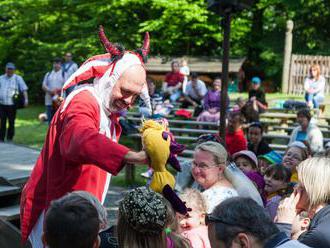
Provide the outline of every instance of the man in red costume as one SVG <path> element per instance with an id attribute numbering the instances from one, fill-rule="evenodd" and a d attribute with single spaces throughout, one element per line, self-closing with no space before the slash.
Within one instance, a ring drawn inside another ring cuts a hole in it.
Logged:
<path id="1" fill-rule="evenodd" d="M 118 121 L 118 112 L 130 106 L 139 94 L 147 92 L 144 62 L 149 50 L 149 37 L 148 32 L 145 37 L 143 48 L 136 51 L 125 51 L 120 47 L 114 45 L 108 41 L 101 26 L 99 34 L 100 38 L 108 53 L 90 58 L 67 80 L 63 87 L 63 91 L 75 86 L 75 90 L 67 96 L 54 116 L 49 128 L 43 148 L 29 179 L 23 190 L 21 200 L 21 227 L 23 243 L 29 238 L 34 247 L 43 247 L 41 240 L 44 214 L 52 200 L 57 199 L 69 192 L 80 190 L 85 190 L 96 196 L 100 201 L 104 201 L 109 184 L 111 175 L 116 175 L 126 163 L 145 163 L 148 158 L 144 151 L 136 152 L 130 151 L 127 147 L 117 144 L 121 130 Z M 78 84 L 94 77 L 93 84 Z M 142 98 L 148 100 L 148 96 L 144 94 Z"/>

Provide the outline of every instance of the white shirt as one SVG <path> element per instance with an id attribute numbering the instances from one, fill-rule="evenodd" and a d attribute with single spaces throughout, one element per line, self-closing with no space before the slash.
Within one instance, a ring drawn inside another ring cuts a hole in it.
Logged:
<path id="1" fill-rule="evenodd" d="M 207 207 L 207 212 L 209 215 L 213 211 L 215 207 L 225 200 L 229 198 L 238 196 L 238 195 L 237 191 L 233 188 L 226 187 L 217 185 L 215 185 L 208 189 L 203 192 L 202 193 L 203 196 L 205 200 Z"/>
<path id="2" fill-rule="evenodd" d="M 193 99 L 198 100 L 202 100 L 205 95 L 206 95 L 207 91 L 207 87 L 206 87 L 204 82 L 198 79 L 197 82 L 197 84 L 195 90 L 192 86 L 192 82 L 190 81 L 187 83 L 185 95 L 187 95 Z"/>
<path id="3" fill-rule="evenodd" d="M 308 77 L 305 79 L 304 86 L 305 91 L 306 91 L 310 89 L 316 90 L 314 94 L 319 94 L 323 96 L 324 96 L 325 84 L 325 78 L 321 75 L 320 75 L 318 80 L 313 79 Z"/>
<path id="4" fill-rule="evenodd" d="M 3 74 L 5 75 L 0 76 L 0 104 L 5 105 L 14 105 L 13 101 L 12 97 L 13 99 L 14 94 L 18 91 L 20 92 L 28 90 L 28 88 L 23 79 L 21 76 L 14 74 L 10 77 L 7 76 L 7 74 Z"/>
<path id="5" fill-rule="evenodd" d="M 56 72 L 53 70 L 50 72 L 46 73 L 46 74 L 43 81 L 43 86 L 44 86 L 50 90 L 58 89 L 62 89 L 62 87 L 64 83 L 65 82 L 62 74 L 62 70 L 60 70 Z M 46 91 L 45 98 L 45 105 L 47 106 L 52 105 L 52 96 L 47 92 Z"/>

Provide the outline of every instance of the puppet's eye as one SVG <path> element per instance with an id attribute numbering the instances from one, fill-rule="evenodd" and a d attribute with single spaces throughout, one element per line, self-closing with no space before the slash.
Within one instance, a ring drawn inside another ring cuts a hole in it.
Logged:
<path id="1" fill-rule="evenodd" d="M 162 137 L 164 140 L 168 140 L 167 139 L 169 135 L 167 132 L 162 132 Z"/>

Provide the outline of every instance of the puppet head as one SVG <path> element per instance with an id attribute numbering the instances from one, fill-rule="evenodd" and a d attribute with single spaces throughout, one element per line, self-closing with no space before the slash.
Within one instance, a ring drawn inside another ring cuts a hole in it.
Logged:
<path id="1" fill-rule="evenodd" d="M 153 120 L 144 121 L 140 131 L 142 135 L 142 140 L 143 146 L 150 159 L 152 169 L 153 168 L 154 172 L 150 186 L 154 191 L 161 193 L 165 185 L 168 184 L 172 188 L 174 188 L 175 182 L 174 176 L 166 169 L 167 162 L 171 164 L 175 170 L 180 171 L 180 166 L 178 161 L 175 155 L 183 151 L 184 146 L 176 143 L 170 133 L 165 129 L 164 125 L 161 124 Z"/>

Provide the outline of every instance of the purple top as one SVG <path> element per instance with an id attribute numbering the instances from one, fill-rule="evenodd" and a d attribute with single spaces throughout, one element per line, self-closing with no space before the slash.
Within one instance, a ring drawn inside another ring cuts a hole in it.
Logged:
<path id="1" fill-rule="evenodd" d="M 204 109 L 207 110 L 211 108 L 216 108 L 218 112 L 219 110 L 220 112 L 220 99 L 221 91 L 219 91 L 209 90 L 205 96 L 204 97 Z M 229 98 L 227 94 L 226 104 L 227 108 L 229 105 Z"/>

